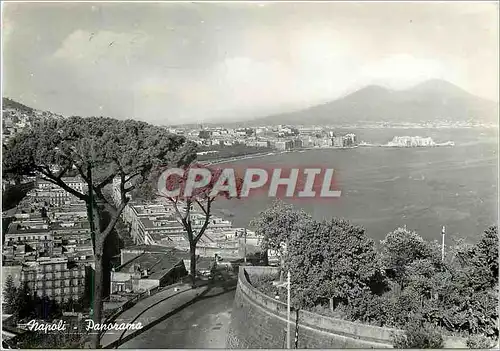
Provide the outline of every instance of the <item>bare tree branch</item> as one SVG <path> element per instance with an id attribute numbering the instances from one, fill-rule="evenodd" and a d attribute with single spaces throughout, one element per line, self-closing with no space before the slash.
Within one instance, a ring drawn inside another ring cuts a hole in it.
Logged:
<path id="1" fill-rule="evenodd" d="M 136 187 L 136 185 L 133 185 L 129 187 L 124 189 L 125 193 L 129 193 L 129 192 L 134 190 Z"/>
<path id="2" fill-rule="evenodd" d="M 59 172 L 56 177 L 58 178 L 56 179 L 61 179 L 67 172 L 71 167 L 71 165 L 70 165 L 66 167 Z"/>
<path id="3" fill-rule="evenodd" d="M 210 218 L 211 205 L 214 200 L 214 198 L 209 198 L 207 202 L 207 206 L 206 210 L 202 207 L 203 210 L 205 214 L 205 220 L 203 225 L 200 229 L 198 233 L 195 238 L 195 243 L 197 243 L 203 235 L 205 231 L 209 224 Z"/>
<path id="4" fill-rule="evenodd" d="M 70 187 L 59 178 L 51 172 L 49 170 L 48 172 L 46 167 L 37 167 L 36 170 L 40 173 L 46 177 L 44 179 L 60 187 L 73 195 L 79 199 L 84 201 L 88 201 L 88 196 Z"/>
<path id="5" fill-rule="evenodd" d="M 143 170 L 139 171 L 138 171 L 134 173 L 128 177 L 127 177 L 125 181 L 128 182 L 134 178 L 135 177 L 139 175 L 141 175 L 142 171 Z M 143 168 L 145 167 L 140 167 Z"/>
<path id="6" fill-rule="evenodd" d="M 101 189 L 103 188 L 110 183 L 111 183 L 118 173 L 116 172 L 114 172 L 107 177 L 97 185 L 96 189 Z"/>
<path id="7" fill-rule="evenodd" d="M 192 231 L 187 229 L 191 228 L 190 227 L 188 223 L 185 219 L 183 215 L 181 213 L 178 207 L 178 203 L 177 199 L 174 200 L 173 198 L 169 197 L 166 198 L 171 201 L 173 205 L 174 211 L 175 209 L 176 214 L 181 221 L 181 223 L 184 227 L 187 233 L 188 233 L 188 238 L 190 242 L 192 239 Z"/>

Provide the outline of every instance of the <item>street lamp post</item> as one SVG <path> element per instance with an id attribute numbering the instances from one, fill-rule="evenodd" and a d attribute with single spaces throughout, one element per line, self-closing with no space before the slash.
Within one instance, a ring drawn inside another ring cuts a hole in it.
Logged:
<path id="1" fill-rule="evenodd" d="M 246 266 L 247 262 L 247 230 L 245 227 L 244 234 L 244 263 Z"/>
<path id="2" fill-rule="evenodd" d="M 287 349 L 291 349 L 291 319 L 290 321 L 291 313 L 291 285 L 290 280 L 291 282 L 291 276 L 290 271 L 288 271 L 287 276 L 287 282 L 285 283 L 281 283 L 274 285 L 280 288 L 286 286 L 287 288 L 287 325 L 286 332 Z M 277 298 L 279 298 L 279 294 L 278 293 Z"/>
<path id="3" fill-rule="evenodd" d="M 291 323 L 290 319 L 291 301 L 291 288 L 290 279 L 291 281 L 290 271 L 288 271 L 287 276 L 287 349 L 291 349 Z"/>
<path id="4" fill-rule="evenodd" d="M 445 226 L 443 226 L 442 229 L 442 262 L 444 262 L 445 254 Z"/>

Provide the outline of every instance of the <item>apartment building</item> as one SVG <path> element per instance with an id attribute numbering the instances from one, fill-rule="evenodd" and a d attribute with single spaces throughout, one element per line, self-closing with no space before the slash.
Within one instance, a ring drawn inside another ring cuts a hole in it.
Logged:
<path id="1" fill-rule="evenodd" d="M 68 257 L 40 257 L 34 262 L 27 262 L 23 264 L 20 276 L 22 282 L 27 284 L 31 290 L 41 297 L 46 296 L 59 302 L 66 301 L 70 299 L 76 300 L 82 297 L 85 293 L 86 275 L 87 268 L 83 265 L 78 265 L 68 260 Z"/>
<path id="2" fill-rule="evenodd" d="M 79 177 L 62 177 L 61 180 L 71 188 L 76 190 L 82 193 L 86 192 L 87 188 L 87 186 L 85 182 Z M 59 189 L 61 188 L 51 182 L 42 179 L 38 179 L 37 182 L 37 189 L 42 190 L 48 190 Z"/>
<path id="3" fill-rule="evenodd" d="M 85 287 L 85 277 L 93 262 L 93 252 L 89 226 L 85 205 L 73 196 L 58 189 L 48 182 L 40 181 L 35 189 L 25 198 L 18 205 L 14 220 L 9 226 L 5 236 L 3 248 L 3 262 L 2 266 L 14 271 L 19 270 L 18 278 L 19 284 L 27 282 L 29 287 L 41 297 L 45 295 L 58 301 L 66 300 L 70 298 L 77 299 L 83 294 Z M 66 178 L 67 182 L 78 191 L 85 191 L 85 185 L 76 178 Z"/>
<path id="4" fill-rule="evenodd" d="M 48 223 L 40 221 L 32 221 L 26 220 L 24 221 L 17 221 L 10 224 L 7 231 L 3 248 L 4 260 L 9 261 L 15 261 L 20 259 L 22 254 L 23 260 L 32 260 L 38 255 L 51 255 L 53 246 L 53 237 Z"/>
<path id="5" fill-rule="evenodd" d="M 286 140 L 282 141 L 275 141 L 274 144 L 275 148 L 279 150 L 284 151 L 292 149 L 293 145 L 293 142 L 290 140 Z"/>

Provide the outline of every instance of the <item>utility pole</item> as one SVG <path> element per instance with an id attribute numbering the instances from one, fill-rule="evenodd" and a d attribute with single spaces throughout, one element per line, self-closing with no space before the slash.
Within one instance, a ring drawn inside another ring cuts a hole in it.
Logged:
<path id="1" fill-rule="evenodd" d="M 445 226 L 443 226 L 442 229 L 442 262 L 444 262 L 445 254 Z"/>
<path id="2" fill-rule="evenodd" d="M 246 267 L 247 261 L 247 230 L 245 227 L 244 234 L 244 263 Z"/>
<path id="3" fill-rule="evenodd" d="M 93 207 L 94 201 L 93 197 L 92 178 L 92 172 L 90 164 L 87 168 L 87 175 L 90 184 L 88 188 L 89 196 L 89 201 L 90 205 L 89 210 L 89 219 L 91 235 L 92 245 L 94 255 L 95 253 L 95 229 L 94 224 Z"/>
<path id="4" fill-rule="evenodd" d="M 92 181 L 92 170 L 90 164 L 87 167 L 87 174 L 89 181 L 88 187 L 89 199 L 89 222 L 90 226 L 92 247 L 93 251 L 94 257 L 96 252 L 95 241 L 95 233 L 94 212 L 93 214 L 94 209 L 93 207 L 94 205 Z M 94 306 L 94 288 L 95 272 L 97 268 L 94 261 L 94 269 L 91 273 L 90 294 L 91 303 L 90 312 L 90 317 L 93 318 Z"/>
<path id="5" fill-rule="evenodd" d="M 291 288 L 290 279 L 291 281 L 290 271 L 288 271 L 287 276 L 287 349 L 291 349 L 291 323 L 290 319 L 291 301 Z"/>
<path id="6" fill-rule="evenodd" d="M 279 288 L 285 287 L 286 285 L 287 289 L 287 318 L 286 339 L 286 347 L 287 349 L 291 349 L 291 276 L 290 271 L 288 271 L 287 276 L 287 282 L 285 283 L 279 282 L 281 283 L 272 284 Z M 279 299 L 279 292 L 276 297 L 276 299 Z"/>
<path id="7" fill-rule="evenodd" d="M 295 333 L 294 348 L 297 349 L 298 349 L 299 330 L 299 311 L 297 308 L 296 312 L 295 327 Z"/>

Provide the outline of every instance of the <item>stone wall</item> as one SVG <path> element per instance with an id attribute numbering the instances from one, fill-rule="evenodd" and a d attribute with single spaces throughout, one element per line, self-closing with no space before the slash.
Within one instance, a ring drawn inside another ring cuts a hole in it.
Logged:
<path id="1" fill-rule="evenodd" d="M 226 344 L 227 348 L 235 349 L 252 348 L 286 348 L 287 308 L 286 303 L 274 299 L 262 293 L 252 286 L 248 280 L 251 276 L 277 273 L 277 268 L 271 267 L 248 267 L 240 267 L 237 287 Z M 401 330 L 372 326 L 329 317 L 305 311 L 298 311 L 298 330 L 295 323 L 297 315 L 293 310 L 291 316 L 291 347 L 295 347 L 294 342 L 296 331 L 298 335 L 298 348 L 392 348 L 392 333 L 401 333 Z M 457 340 L 453 340 L 453 345 L 457 347 Z"/>

